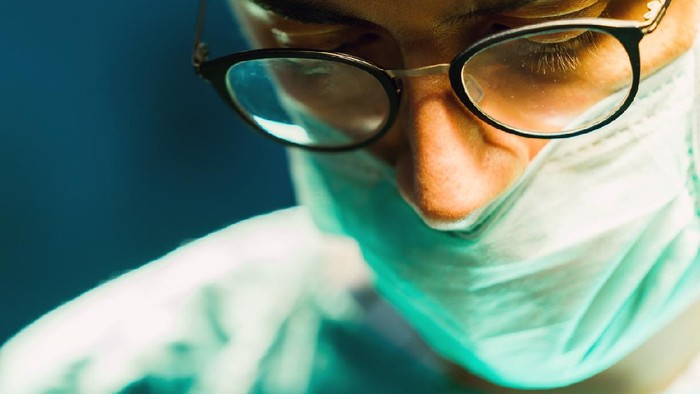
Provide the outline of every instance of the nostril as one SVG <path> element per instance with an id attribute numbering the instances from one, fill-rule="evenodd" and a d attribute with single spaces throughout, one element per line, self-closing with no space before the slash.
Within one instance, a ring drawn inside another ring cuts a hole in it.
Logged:
<path id="1" fill-rule="evenodd" d="M 493 23 L 495 24 L 491 25 L 490 32 L 492 34 L 499 33 L 511 29 L 511 27 L 501 23 Z"/>

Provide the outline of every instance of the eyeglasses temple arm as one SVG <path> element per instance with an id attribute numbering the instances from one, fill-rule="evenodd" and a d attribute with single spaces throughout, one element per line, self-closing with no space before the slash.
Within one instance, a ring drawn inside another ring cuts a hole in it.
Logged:
<path id="1" fill-rule="evenodd" d="M 209 52 L 208 45 L 201 41 L 205 20 L 205 16 L 207 4 L 207 0 L 199 0 L 199 7 L 197 20 L 195 30 L 195 39 L 192 59 L 192 63 L 198 74 L 199 72 L 199 68 L 208 58 Z"/>
<path id="2" fill-rule="evenodd" d="M 646 4 L 649 10 L 643 17 L 649 22 L 642 28 L 643 34 L 648 34 L 654 31 L 657 27 L 661 20 L 664 16 L 672 0 L 653 0 Z"/>

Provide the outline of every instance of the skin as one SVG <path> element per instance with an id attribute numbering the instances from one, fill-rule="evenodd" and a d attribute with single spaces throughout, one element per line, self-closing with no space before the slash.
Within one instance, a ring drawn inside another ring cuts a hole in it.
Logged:
<path id="1" fill-rule="evenodd" d="M 401 195 L 431 227 L 461 219 L 492 201 L 516 181 L 547 141 L 515 136 L 489 126 L 470 113 L 455 97 L 445 74 L 405 79 L 403 103 L 396 122 L 387 135 L 367 149 L 394 167 Z M 646 9 L 646 0 L 539 0 L 523 8 L 495 13 L 480 13 L 474 18 L 455 18 L 465 11 L 503 5 L 503 0 L 322 0 L 322 4 L 334 7 L 367 23 L 361 27 L 335 23 L 322 24 L 304 23 L 288 19 L 254 5 L 248 0 L 232 0 L 240 23 L 252 42 L 258 47 L 306 47 L 330 50 L 340 37 L 350 41 L 367 36 L 373 40 L 362 48 L 374 62 L 386 68 L 412 68 L 448 62 L 472 41 L 492 33 L 495 26 L 517 27 L 549 20 L 577 17 L 596 17 L 604 13 L 615 18 L 641 21 Z M 638 393 L 653 392 L 668 385 L 700 348 L 699 332 L 700 310 L 699 305 L 618 365 L 598 376 L 570 387 L 546 392 L 557 393 L 586 393 L 595 392 Z M 672 61 L 692 45 L 700 15 L 700 2 L 693 0 L 674 0 L 658 29 L 641 41 L 642 73 L 646 75 Z M 449 367 L 455 380 L 492 393 L 515 393 L 519 391 L 500 388 L 482 380 L 457 367 Z M 682 343 L 671 339 L 683 337 Z M 660 361 L 648 363 L 649 358 Z"/>

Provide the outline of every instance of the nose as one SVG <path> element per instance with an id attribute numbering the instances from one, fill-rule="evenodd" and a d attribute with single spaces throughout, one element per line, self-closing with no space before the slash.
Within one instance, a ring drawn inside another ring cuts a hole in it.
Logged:
<path id="1" fill-rule="evenodd" d="M 395 163 L 397 180 L 402 196 L 418 213 L 429 226 L 443 228 L 450 223 L 462 219 L 496 199 L 515 182 L 546 141 L 529 139 L 513 135 L 494 128 L 480 120 L 467 109 L 453 93 L 447 74 L 432 75 L 404 78 L 404 98 L 395 129 L 407 143 L 402 144 L 403 148 L 396 156 Z"/>

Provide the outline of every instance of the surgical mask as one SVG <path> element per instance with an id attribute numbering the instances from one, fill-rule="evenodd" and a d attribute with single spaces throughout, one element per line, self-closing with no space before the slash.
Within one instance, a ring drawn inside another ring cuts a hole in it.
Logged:
<path id="1" fill-rule="evenodd" d="M 494 202 L 464 220 L 435 229 L 428 227 L 399 195 L 392 170 L 364 151 L 332 156 L 292 150 L 290 156 L 293 177 L 300 201 L 309 207 L 320 229 L 354 237 L 373 271 L 377 289 L 440 355 L 494 383 L 522 389 L 559 387 L 581 381 L 607 369 L 633 351 L 700 298 L 700 227 L 697 215 L 698 182 L 694 154 L 695 61 L 689 52 L 642 82 L 636 101 L 620 119 L 591 134 L 548 143 L 518 182 Z"/>

